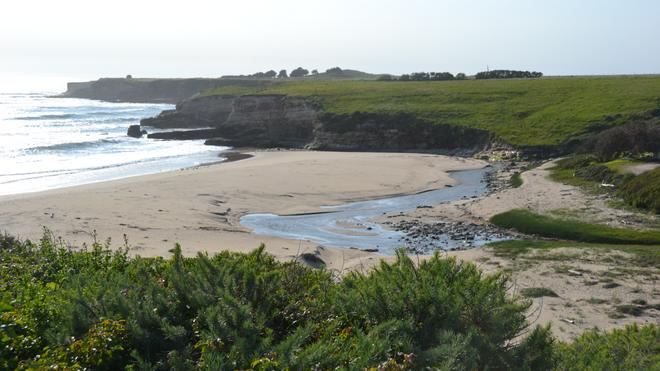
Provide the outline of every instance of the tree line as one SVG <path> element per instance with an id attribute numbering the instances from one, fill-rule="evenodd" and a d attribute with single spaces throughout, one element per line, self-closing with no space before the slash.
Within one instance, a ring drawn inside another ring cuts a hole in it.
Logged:
<path id="1" fill-rule="evenodd" d="M 461 72 L 454 75 L 449 72 L 415 72 L 408 74 L 404 74 L 398 77 L 390 74 L 383 74 L 377 79 L 380 81 L 439 81 L 462 80 L 466 80 L 467 78 L 466 74 Z M 498 70 L 478 72 L 475 76 L 476 79 L 498 79 L 521 78 L 538 78 L 543 76 L 542 72 L 530 71 Z"/>
<path id="2" fill-rule="evenodd" d="M 523 78 L 539 78 L 543 76 L 543 73 L 534 71 L 528 71 L 506 70 L 490 70 L 488 71 L 483 71 L 476 74 L 475 77 L 477 79 L 500 79 Z"/>
<path id="3" fill-rule="evenodd" d="M 253 78 L 267 78 L 271 79 L 278 78 L 292 78 L 303 77 L 311 75 L 318 75 L 319 73 L 318 69 L 312 69 L 311 72 L 309 70 L 302 67 L 297 67 L 289 73 L 286 69 L 282 69 L 278 72 L 272 69 L 265 72 L 257 72 L 253 74 L 243 75 L 225 76 L 228 77 Z M 328 74 L 340 74 L 344 71 L 339 67 L 334 67 L 326 70 L 325 73 Z"/>
<path id="4" fill-rule="evenodd" d="M 449 72 L 417 72 L 409 74 L 404 74 L 398 77 L 388 74 L 384 74 L 379 77 L 378 80 L 383 81 L 437 81 L 460 80 L 466 80 L 467 76 L 463 73 L 459 73 L 455 75 Z"/>

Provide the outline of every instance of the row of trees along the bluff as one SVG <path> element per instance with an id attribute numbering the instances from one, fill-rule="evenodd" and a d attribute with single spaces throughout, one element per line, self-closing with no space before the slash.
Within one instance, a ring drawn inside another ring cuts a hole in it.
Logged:
<path id="1" fill-rule="evenodd" d="M 416 72 L 409 74 L 404 74 L 398 77 L 388 74 L 384 74 L 379 77 L 379 81 L 438 81 L 461 80 L 465 80 L 469 78 L 463 73 L 458 73 L 455 75 L 449 72 Z M 542 72 L 530 71 L 500 70 L 493 70 L 491 71 L 480 72 L 475 75 L 474 79 L 497 79 L 520 78 L 539 78 L 543 76 Z"/>

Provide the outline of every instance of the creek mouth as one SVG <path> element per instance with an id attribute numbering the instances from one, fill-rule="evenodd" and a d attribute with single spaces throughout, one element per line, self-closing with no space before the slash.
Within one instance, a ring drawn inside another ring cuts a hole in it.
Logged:
<path id="1" fill-rule="evenodd" d="M 404 213 L 415 209 L 462 199 L 478 197 L 488 193 L 487 174 L 495 170 L 491 167 L 486 168 L 456 171 L 450 173 L 451 177 L 460 183 L 456 185 L 421 193 L 322 207 L 329 212 L 286 216 L 265 213 L 249 214 L 239 219 L 242 225 L 251 229 L 253 234 L 297 240 L 309 240 L 324 246 L 344 248 L 351 248 L 374 251 L 384 255 L 393 255 L 397 249 L 402 247 L 413 252 L 429 252 L 433 250 L 452 250 L 479 246 L 489 242 L 506 239 L 502 234 L 474 226 L 459 233 L 453 231 L 441 232 L 425 241 L 423 246 L 419 246 L 419 240 L 410 237 L 406 231 L 389 229 L 373 220 L 385 214 Z M 452 221 L 438 220 L 447 223 Z"/>

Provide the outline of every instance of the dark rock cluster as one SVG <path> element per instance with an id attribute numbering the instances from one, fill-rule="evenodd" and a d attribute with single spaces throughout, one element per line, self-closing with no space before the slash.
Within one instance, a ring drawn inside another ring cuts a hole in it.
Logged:
<path id="1" fill-rule="evenodd" d="M 444 250 L 450 250 L 463 249 L 483 244 L 491 241 L 509 238 L 512 235 L 497 227 L 487 224 L 480 224 L 457 221 L 444 221 L 428 223 L 417 220 L 408 220 L 410 221 L 388 222 L 382 223 L 395 230 L 403 232 L 407 235 L 402 240 L 408 250 L 415 253 L 428 253 L 439 249 Z"/>

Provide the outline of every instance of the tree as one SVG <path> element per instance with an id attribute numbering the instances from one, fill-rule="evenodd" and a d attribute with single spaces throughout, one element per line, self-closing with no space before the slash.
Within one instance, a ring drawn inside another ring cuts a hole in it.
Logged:
<path id="1" fill-rule="evenodd" d="M 539 78 L 543 76 L 542 72 L 531 71 L 533 72 L 527 71 L 505 70 L 491 70 L 484 72 L 480 72 L 475 75 L 476 79 L 498 79 L 521 78 Z"/>
<path id="2" fill-rule="evenodd" d="M 127 74 L 129 75 L 126 75 L 126 79 L 132 79 L 132 75 L 131 74 Z"/>
<path id="3" fill-rule="evenodd" d="M 383 74 L 379 76 L 377 80 L 380 81 L 391 81 L 393 80 L 393 76 L 389 74 Z"/>
<path id="4" fill-rule="evenodd" d="M 461 73 L 457 73 L 455 77 L 456 80 L 466 80 L 467 78 L 465 74 L 466 73 L 459 72 Z"/>
<path id="5" fill-rule="evenodd" d="M 273 78 L 277 76 L 277 72 L 273 70 L 270 70 L 264 73 L 265 78 L 266 77 L 269 78 Z"/>
<path id="6" fill-rule="evenodd" d="M 281 69 L 283 70 L 280 70 L 278 76 L 276 77 L 281 78 L 286 78 L 288 77 L 287 72 L 285 69 Z"/>
<path id="7" fill-rule="evenodd" d="M 328 74 L 338 74 L 343 72 L 343 70 L 339 67 L 333 67 L 335 68 L 330 68 L 325 71 Z"/>
<path id="8" fill-rule="evenodd" d="M 290 77 L 294 78 L 297 77 L 303 77 L 309 74 L 309 71 L 301 67 L 299 67 L 290 72 Z"/>
<path id="9" fill-rule="evenodd" d="M 313 69 L 311 72 L 312 75 L 318 75 L 318 73 L 319 73 L 317 69 Z"/>

